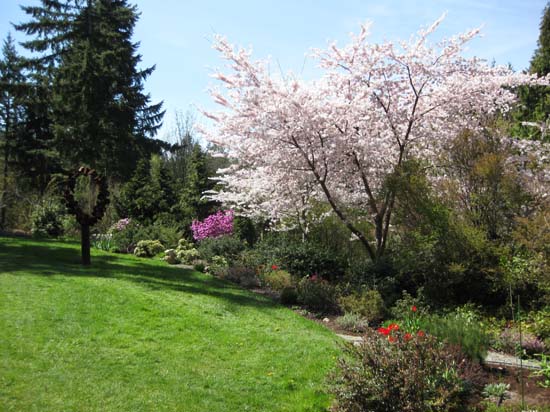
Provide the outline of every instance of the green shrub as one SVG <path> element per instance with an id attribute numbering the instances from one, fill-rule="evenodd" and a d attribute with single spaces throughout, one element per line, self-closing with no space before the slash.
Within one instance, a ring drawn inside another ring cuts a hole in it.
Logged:
<path id="1" fill-rule="evenodd" d="M 288 272 L 278 269 L 280 270 L 271 270 L 264 273 L 261 277 L 263 284 L 265 285 L 274 291 L 280 292 L 284 289 L 292 286 L 292 280 L 291 276 Z"/>
<path id="2" fill-rule="evenodd" d="M 207 238 L 200 241 L 198 248 L 201 258 L 211 262 L 214 256 L 222 256 L 230 263 L 236 260 L 238 256 L 245 248 L 244 243 L 239 239 L 233 236 L 222 236 L 214 238 Z"/>
<path id="3" fill-rule="evenodd" d="M 199 259 L 200 255 L 199 251 L 195 248 L 191 248 L 191 249 L 184 250 L 180 250 L 176 249 L 176 256 L 179 261 L 184 264 L 193 264 L 194 261 Z"/>
<path id="4" fill-rule="evenodd" d="M 143 240 L 138 242 L 134 251 L 134 255 L 140 257 L 153 257 L 155 256 L 164 250 L 164 246 L 157 240 Z"/>
<path id="5" fill-rule="evenodd" d="M 336 319 L 336 323 L 345 330 L 360 333 L 364 333 L 368 329 L 369 325 L 367 320 L 363 318 L 357 313 L 352 312 L 348 312 L 341 316 Z"/>
<path id="6" fill-rule="evenodd" d="M 303 278 L 298 284 L 297 289 L 299 302 L 309 309 L 315 311 L 323 313 L 328 313 L 337 311 L 338 306 L 337 301 L 337 292 L 335 287 L 327 281 L 315 276 Z"/>
<path id="7" fill-rule="evenodd" d="M 67 212 L 65 207 L 58 198 L 51 197 L 40 202 L 34 207 L 31 217 L 31 231 L 34 236 L 45 237 L 58 237 L 64 234 L 64 221 L 66 220 Z"/>
<path id="8" fill-rule="evenodd" d="M 384 302 L 380 293 L 376 290 L 367 290 L 360 293 L 354 293 L 350 295 L 340 297 L 339 302 L 340 307 L 344 313 L 353 313 L 359 315 L 369 321 L 374 322 L 382 320 L 385 313 L 385 309 Z"/>
<path id="9" fill-rule="evenodd" d="M 132 253 L 138 242 L 143 240 L 156 239 L 168 248 L 172 248 L 176 246 L 181 234 L 176 226 L 164 226 L 159 223 L 152 224 L 154 225 L 143 226 L 134 220 L 131 220 L 130 223 L 121 230 L 112 229 L 112 238 L 111 242 L 113 251 L 121 253 Z"/>
<path id="10" fill-rule="evenodd" d="M 332 377 L 334 384 L 332 390 L 335 396 L 335 404 L 332 410 L 336 412 L 354 412 L 359 411 L 382 412 L 445 412 L 466 410 L 466 401 L 473 389 L 477 389 L 479 382 L 473 378 L 471 369 L 475 367 L 455 351 L 449 350 L 433 336 L 416 336 L 411 337 L 395 332 L 390 343 L 388 337 L 367 329 L 362 343 L 358 345 L 346 344 L 344 356 L 339 360 L 338 370 Z"/>
<path id="11" fill-rule="evenodd" d="M 550 305 L 538 311 L 534 312 L 529 316 L 532 318 L 532 325 L 533 331 L 536 335 L 542 339 L 546 339 L 550 338 Z"/>
<path id="12" fill-rule="evenodd" d="M 254 269 L 246 266 L 240 265 L 229 266 L 225 278 L 246 288 L 258 287 L 260 284 L 259 280 Z"/>
<path id="13" fill-rule="evenodd" d="M 275 263 L 299 278 L 305 277 L 316 273 L 324 279 L 338 279 L 342 277 L 345 269 L 345 263 L 335 255 L 334 251 L 326 249 L 312 242 L 304 242 L 286 239 L 279 237 L 272 237 L 265 241 L 259 243 L 257 246 L 258 251 L 265 257 L 265 264 L 270 264 Z"/>
<path id="14" fill-rule="evenodd" d="M 433 315 L 424 317 L 420 319 L 420 325 L 426 331 L 444 341 L 459 346 L 464 353 L 469 359 L 474 360 L 481 361 L 485 358 L 490 342 L 490 338 L 479 322 L 473 320 L 469 320 L 457 314 L 449 314 L 444 316 Z"/>
<path id="15" fill-rule="evenodd" d="M 222 256 L 213 256 L 207 268 L 208 272 L 215 276 L 222 277 L 222 278 L 226 276 L 229 266 L 226 258 Z"/>
<path id="16" fill-rule="evenodd" d="M 280 296 L 280 300 L 281 304 L 286 305 L 295 305 L 298 301 L 298 293 L 295 287 L 285 287 L 281 292 Z"/>
<path id="17" fill-rule="evenodd" d="M 194 270 L 195 270 L 202 273 L 205 272 L 206 264 L 202 262 L 198 262 L 193 265 Z"/>

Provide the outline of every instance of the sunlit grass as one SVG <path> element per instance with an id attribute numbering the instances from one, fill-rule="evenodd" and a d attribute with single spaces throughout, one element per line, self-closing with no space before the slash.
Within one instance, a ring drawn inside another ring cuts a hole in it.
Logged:
<path id="1" fill-rule="evenodd" d="M 0 409 L 8 411 L 320 411 L 328 405 L 325 377 L 334 364 L 337 353 L 334 335 L 323 328 L 266 299 L 204 274 L 167 266 L 162 262 L 94 251 L 90 268 L 79 266 L 78 245 L 61 242 L 0 238 Z"/>

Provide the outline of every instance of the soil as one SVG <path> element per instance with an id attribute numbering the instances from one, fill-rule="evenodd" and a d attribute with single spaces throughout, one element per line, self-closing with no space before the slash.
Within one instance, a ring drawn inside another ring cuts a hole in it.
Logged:
<path id="1" fill-rule="evenodd" d="M 513 405 L 517 406 L 521 405 L 521 399 L 522 385 L 521 380 L 523 377 L 524 397 L 525 404 L 531 407 L 542 406 L 546 406 L 550 405 L 550 389 L 541 387 L 538 383 L 542 383 L 543 379 L 542 377 L 533 376 L 533 371 L 523 369 L 507 367 L 492 367 L 484 366 L 487 382 L 494 383 L 503 383 L 510 384 L 509 394 L 511 398 L 504 400 L 503 405 Z"/>

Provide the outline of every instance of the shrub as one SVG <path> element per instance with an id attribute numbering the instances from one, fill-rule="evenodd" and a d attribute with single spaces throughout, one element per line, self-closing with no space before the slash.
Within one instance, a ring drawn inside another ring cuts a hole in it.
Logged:
<path id="1" fill-rule="evenodd" d="M 240 253 L 245 249 L 244 243 L 236 237 L 228 236 L 223 236 L 215 238 L 206 238 L 199 243 L 198 248 L 201 258 L 211 262 L 214 256 L 222 256 L 229 262 L 235 261 Z"/>
<path id="2" fill-rule="evenodd" d="M 128 223 L 119 225 L 118 223 L 111 228 L 112 234 L 112 250 L 121 253 L 132 253 L 138 242 L 143 240 L 156 239 L 165 246 L 169 248 L 175 247 L 181 234 L 176 226 L 164 226 L 158 222 L 152 225 L 147 226 L 143 226 L 134 220 L 130 220 Z"/>
<path id="3" fill-rule="evenodd" d="M 227 260 L 222 256 L 213 256 L 208 267 L 207 271 L 215 276 L 222 277 L 222 278 L 226 276 L 229 266 Z"/>
<path id="4" fill-rule="evenodd" d="M 335 256 L 334 251 L 328 250 L 314 243 L 310 242 L 293 241 L 288 239 L 271 238 L 258 244 L 257 248 L 264 257 L 266 263 L 274 262 L 297 277 L 301 278 L 309 275 L 315 273 L 324 279 L 337 279 L 342 277 L 344 272 L 345 264 L 342 260 Z"/>
<path id="5" fill-rule="evenodd" d="M 41 237 L 58 237 L 63 235 L 64 219 L 67 214 L 65 206 L 56 198 L 49 198 L 39 202 L 34 208 L 31 217 L 32 224 L 31 231 L 33 235 Z"/>
<path id="6" fill-rule="evenodd" d="M 295 287 L 285 287 L 281 292 L 280 296 L 280 300 L 281 304 L 286 305 L 295 305 L 298 301 L 298 293 Z"/>
<path id="7" fill-rule="evenodd" d="M 199 259 L 200 255 L 199 251 L 195 248 L 191 248 L 191 249 L 184 250 L 180 250 L 176 249 L 176 256 L 179 261 L 184 264 L 192 264 L 194 261 Z"/>
<path id="8" fill-rule="evenodd" d="M 368 321 L 375 322 L 383 319 L 385 311 L 384 302 L 380 293 L 376 290 L 367 290 L 357 294 L 357 292 L 347 296 L 340 297 L 339 302 L 340 308 L 346 313 L 353 313 L 359 315 Z"/>
<path id="9" fill-rule="evenodd" d="M 228 268 L 225 278 L 246 288 L 251 288 L 259 286 L 260 282 L 258 278 L 254 269 L 246 266 L 240 265 L 235 265 Z"/>
<path id="10" fill-rule="evenodd" d="M 164 246 L 157 240 L 143 240 L 138 242 L 134 251 L 134 255 L 141 257 L 152 257 L 158 254 L 164 250 Z"/>
<path id="11" fill-rule="evenodd" d="M 268 287 L 274 291 L 280 292 L 284 289 L 292 286 L 292 282 L 291 275 L 287 272 L 283 270 L 278 269 L 265 272 L 261 277 L 263 283 Z"/>
<path id="12" fill-rule="evenodd" d="M 352 312 L 348 312 L 341 316 L 336 319 L 336 323 L 341 327 L 346 330 L 354 332 L 363 333 L 368 329 L 369 325 L 367 320 L 363 318 L 357 313 Z"/>
<path id="13" fill-rule="evenodd" d="M 323 313 L 328 313 L 336 311 L 338 307 L 337 302 L 337 295 L 336 288 L 327 281 L 315 275 L 303 278 L 298 284 L 297 290 L 299 302 L 309 309 Z"/>
<path id="14" fill-rule="evenodd" d="M 198 261 L 200 262 L 196 262 L 193 267 L 196 271 L 203 273 L 205 272 L 206 266 L 204 262 Z"/>
<path id="15" fill-rule="evenodd" d="M 458 411 L 465 409 L 464 401 L 471 393 L 472 387 L 465 376 L 471 365 L 465 358 L 447 348 L 433 336 L 410 336 L 394 331 L 392 335 L 386 336 L 368 329 L 363 341 L 358 345 L 346 344 L 344 356 L 339 360 L 338 371 L 332 377 L 335 383 L 332 388 L 335 398 L 334 412 L 352 412 L 359 411 L 382 412 L 435 412 Z"/>
<path id="16" fill-rule="evenodd" d="M 191 227 L 193 234 L 193 238 L 198 241 L 200 241 L 209 238 L 214 238 L 226 235 L 231 235 L 233 232 L 233 212 L 229 210 L 227 211 L 220 211 L 205 218 L 202 222 L 200 221 L 194 220 Z"/>
<path id="17" fill-rule="evenodd" d="M 532 355 L 539 353 L 543 353 L 546 349 L 546 344 L 530 332 L 523 331 L 520 340 L 520 334 L 517 328 L 510 327 L 503 330 L 495 343 L 494 347 L 507 353 L 517 355 L 515 356 Z"/>
<path id="18" fill-rule="evenodd" d="M 489 337 L 478 321 L 470 321 L 456 314 L 449 314 L 445 316 L 431 315 L 419 319 L 422 328 L 431 334 L 448 343 L 459 346 L 464 354 L 472 360 L 482 361 L 486 356 L 490 341 Z"/>
<path id="19" fill-rule="evenodd" d="M 550 338 L 550 305 L 538 311 L 532 313 L 531 315 L 533 322 L 533 332 L 542 339 L 546 339 Z"/>

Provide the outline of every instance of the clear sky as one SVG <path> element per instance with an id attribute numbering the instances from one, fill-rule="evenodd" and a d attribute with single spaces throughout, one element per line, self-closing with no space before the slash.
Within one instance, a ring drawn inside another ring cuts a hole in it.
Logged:
<path id="1" fill-rule="evenodd" d="M 206 90 L 214 81 L 209 77 L 215 67 L 223 66 L 223 62 L 211 47 L 212 34 L 223 34 L 234 44 L 253 48 L 255 58 L 271 57 L 274 63 L 284 72 L 292 71 L 307 79 L 317 75 L 314 61 L 305 57 L 311 48 L 323 48 L 331 40 L 345 45 L 349 32 L 358 32 L 359 24 L 368 20 L 372 21 L 371 41 L 406 39 L 420 27 L 429 25 L 443 13 L 447 11 L 447 17 L 438 33 L 443 36 L 455 34 L 481 25 L 483 36 L 471 43 L 468 53 L 504 65 L 510 63 L 517 71 L 527 68 L 537 43 L 540 20 L 547 0 L 315 0 L 133 0 L 142 14 L 135 31 L 135 41 L 139 41 L 144 66 L 156 64 L 156 70 L 146 83 L 146 89 L 155 101 L 163 100 L 168 113 L 160 137 L 165 137 L 176 109 L 184 111 L 192 107 L 214 108 Z M 11 29 L 10 22 L 26 21 L 26 17 L 19 9 L 20 4 L 28 5 L 37 4 L 38 0 L 0 0 L 0 35 L 3 39 Z M 13 33 L 17 40 L 23 40 L 21 34 Z"/>

